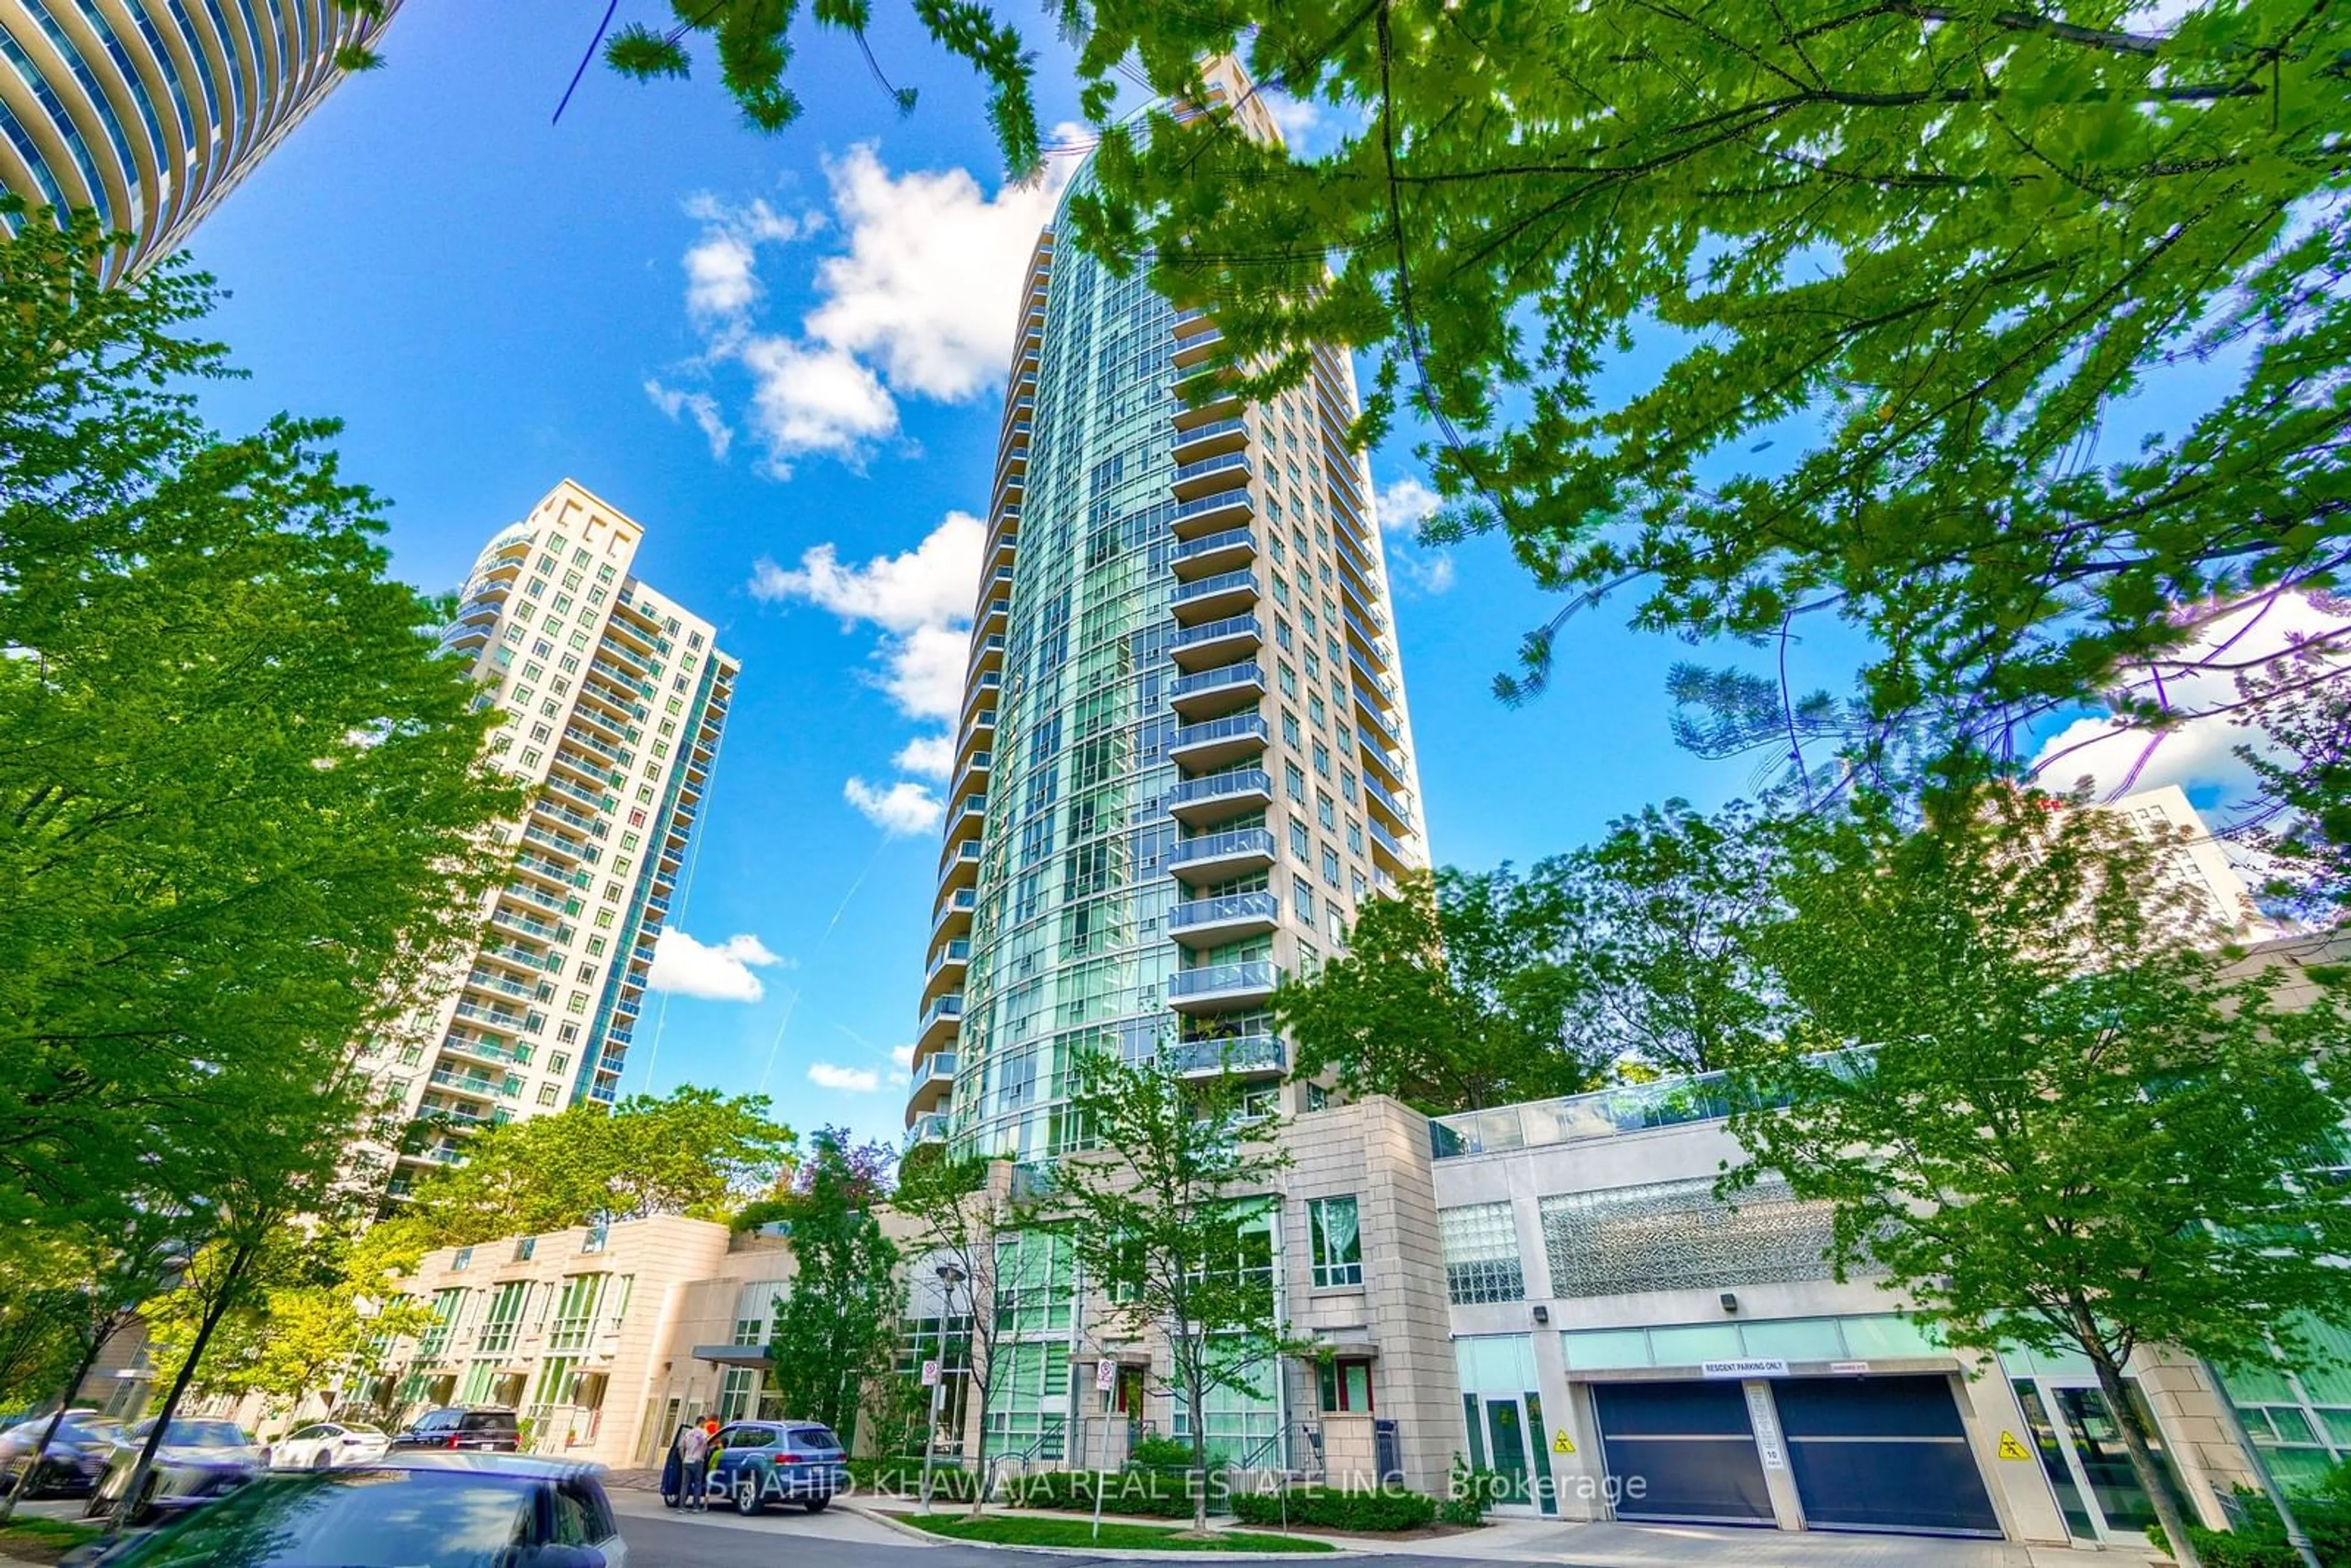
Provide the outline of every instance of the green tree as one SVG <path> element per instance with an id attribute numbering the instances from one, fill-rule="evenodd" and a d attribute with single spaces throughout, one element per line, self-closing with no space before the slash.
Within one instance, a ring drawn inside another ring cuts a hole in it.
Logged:
<path id="1" fill-rule="evenodd" d="M 139 1321 L 143 1307 L 175 1279 L 184 1256 L 180 1216 L 126 1200 L 68 1223 L 13 1226 L 0 1261 L 0 1402 L 55 1397 L 57 1409 L 37 1435 L 14 1483 L 0 1500 L 0 1521 L 10 1517 L 41 1463 L 71 1400 L 110 1344 Z"/>
<path id="2" fill-rule="evenodd" d="M 1748 936 L 1771 905 L 1772 824 L 1741 801 L 1706 818 L 1675 799 L 1615 822 L 1598 844 L 1537 867 L 1567 932 L 1556 962 L 1575 982 L 1565 1029 L 1578 1049 L 1604 1061 L 1657 1071 L 1701 1073 L 1733 1065 L 1759 1049 L 1775 1030 L 1774 1009 L 1749 954 Z"/>
<path id="3" fill-rule="evenodd" d="M 1011 1320 L 998 1311 L 999 1241 L 1005 1237 L 1008 1196 L 996 1176 L 1008 1166 L 984 1157 L 918 1151 L 903 1163 L 889 1207 L 911 1227 L 903 1246 L 908 1260 L 908 1298 L 929 1300 L 933 1279 L 939 1282 L 939 1302 L 948 1320 L 941 1326 L 942 1366 L 962 1365 L 965 1430 L 985 1431 L 1002 1366 L 998 1352 Z M 970 1511 L 979 1513 L 988 1488 L 973 1489 Z M 958 1336 L 950 1333 L 954 1316 L 967 1316 L 968 1324 Z M 922 1417 L 928 1424 L 927 1390 Z M 959 1301 L 965 1312 L 951 1310 Z"/>
<path id="4" fill-rule="evenodd" d="M 1090 1141 L 1057 1163 L 1048 1190 L 1033 1203 L 1034 1218 L 1068 1238 L 1106 1324 L 1135 1339 L 1159 1335 L 1167 1352 L 1159 1387 L 1176 1397 L 1186 1419 L 1195 1471 L 1204 1479 L 1194 1494 L 1194 1529 L 1207 1530 L 1207 1396 L 1221 1389 L 1263 1399 L 1285 1343 L 1284 1323 L 1276 1316 L 1270 1193 L 1288 1162 L 1272 1120 L 1245 1113 L 1238 1081 L 1230 1075 L 1187 1076 L 1171 1054 L 1129 1062 L 1102 1051 L 1081 1055 L 1073 1065 L 1073 1109 Z"/>
<path id="5" fill-rule="evenodd" d="M 1875 1274 L 1949 1343 L 1989 1350 L 2006 1343 L 2086 1355 L 2118 1423 L 2132 1468 L 2185 1563 L 2195 1560 L 2122 1379 L 2134 1350 L 2168 1345 L 2228 1366 L 2316 1354 L 2294 1328 L 2304 1318 L 2351 1322 L 2351 1202 L 2309 1174 L 2334 1162 L 2351 1097 L 2343 1016 L 2331 996 L 2300 1010 L 2280 1006 L 2278 967 L 2235 962 L 2202 945 L 2217 933 L 2198 891 L 2168 870 L 2169 843 L 2140 838 L 2112 814 L 1996 787 L 1937 798 L 1915 830 L 1875 795 L 1844 819 L 1816 819 L 1796 835 L 1780 888 L 1788 910 L 1757 936 L 1757 949 L 1797 1019 L 1781 1061 L 1756 1074 L 1760 1103 L 1790 1105 L 1737 1116 L 1731 1126 L 1751 1158 L 1725 1179 L 1728 1192 L 1777 1171 L 1799 1197 L 1834 1205 L 1833 1260 L 1839 1271 Z"/>
<path id="6" fill-rule="evenodd" d="M 1298 1047 L 1292 1075 L 1310 1080 L 1329 1071 L 1354 1094 L 1386 1093 L 1434 1113 L 1570 1093 L 1590 1087 L 1604 1059 L 1590 1056 L 1566 1028 L 1583 982 L 1561 958 L 1572 927 L 1547 864 L 1522 881 L 1507 866 L 1485 874 L 1447 869 L 1408 874 L 1397 896 L 1373 899 L 1360 908 L 1346 947 L 1311 975 L 1285 977 L 1273 999 L 1276 1017 Z"/>
<path id="7" fill-rule="evenodd" d="M 900 1252 L 883 1232 L 878 1211 L 885 1197 L 889 1151 L 882 1145 L 852 1145 L 847 1130 L 827 1126 L 812 1136 L 810 1153 L 796 1174 L 784 1218 L 796 1267 L 789 1294 L 778 1308 L 769 1351 L 769 1377 L 790 1412 L 831 1426 L 847 1447 L 853 1446 L 860 1406 L 869 1384 L 888 1375 L 895 1347 L 899 1291 L 896 1274 Z"/>
<path id="8" fill-rule="evenodd" d="M 170 260 L 125 288 L 100 287 L 93 275 L 103 240 L 86 214 L 62 231 L 28 214 L 14 237 L 0 237 L 0 1218 L 63 1225 L 131 1194 L 168 1213 L 208 1197 L 208 1151 L 251 1117 L 246 1084 L 291 1068 L 318 1092 L 341 1071 L 345 1046 L 387 1025 L 402 991 L 469 930 L 495 864 L 481 830 L 521 803 L 517 789 L 476 762 L 488 727 L 464 661 L 441 653 L 424 601 L 386 576 L 378 500 L 340 476 L 329 423 L 280 419 L 235 440 L 219 437 L 198 418 L 189 386 L 228 374 L 221 348 L 188 335 L 211 303 L 209 280 Z"/>
<path id="9" fill-rule="evenodd" d="M 765 1188 L 791 1168 L 796 1141 L 791 1130 L 769 1118 L 767 1098 L 684 1086 L 664 1097 L 639 1094 L 609 1108 L 583 1101 L 557 1114 L 513 1122 L 485 1130 L 468 1142 L 466 1163 L 430 1173 L 419 1181 L 404 1215 L 429 1247 L 465 1245 L 497 1238 L 666 1214 L 725 1221 L 751 1192 Z"/>
<path id="10" fill-rule="evenodd" d="M 423 1332 L 432 1320 L 429 1306 L 401 1291 L 401 1281 L 427 1249 L 413 1226 L 398 1218 L 365 1227 L 306 1223 L 288 1228 L 269 1240 L 252 1266 L 255 1286 L 218 1323 L 206 1354 L 190 1385 L 204 1394 L 235 1397 L 256 1394 L 275 1411 L 295 1410 L 308 1396 L 339 1389 L 346 1396 L 383 1368 L 390 1342 Z M 156 1314 L 154 1371 L 163 1379 L 176 1373 L 196 1298 L 166 1301 Z"/>
<path id="11" fill-rule="evenodd" d="M 684 40 L 698 35 L 711 41 L 724 87 L 738 105 L 747 124 L 762 131 L 778 131 L 797 121 L 802 105 L 785 79 L 793 57 L 792 31 L 799 16 L 798 0 L 671 0 L 676 23 L 664 30 L 632 22 L 603 42 L 605 62 L 621 74 L 642 81 L 689 76 L 692 63 Z M 1002 23 L 978 0 L 912 0 L 914 16 L 935 43 L 972 66 L 990 86 L 989 120 L 1013 172 L 1026 178 L 1040 166 L 1040 147 L 1033 97 L 1033 64 L 1016 29 Z M 903 114 L 915 107 L 916 89 L 892 86 L 867 37 L 872 14 L 869 0 L 816 0 L 809 17 L 819 27 L 847 35 L 855 44 L 866 66 Z"/>
<path id="12" fill-rule="evenodd" d="M 2287 0 L 2198 1 L 2150 19 L 2131 8 L 1744 3 L 1697 12 L 1604 5 L 1564 11 L 1491 0 L 1268 1 L 1217 8 L 1181 0 L 1064 0 L 1055 18 L 1078 46 L 1081 103 L 1099 133 L 1095 186 L 1074 202 L 1076 242 L 1217 317 L 1228 367 L 1259 390 L 1301 381 L 1316 343 L 1372 350 L 1380 366 L 1358 434 L 1372 441 L 1407 409 L 1424 420 L 1449 529 L 1499 528 L 1540 582 L 1573 591 L 1572 608 L 1634 589 L 1635 623 L 1695 635 L 1783 636 L 1799 615 L 1840 614 L 1874 639 L 1865 691 L 1880 719 L 1939 706 L 1976 742 L 2049 703 L 2104 693 L 2119 669 L 2173 659 L 2195 627 L 2170 609 L 2276 584 L 2330 582 L 2345 558 L 2346 477 L 2335 458 L 2351 401 L 2332 371 L 2351 357 L 2345 228 L 2320 217 L 2351 181 L 2331 139 L 2351 113 L 2351 18 Z M 675 0 L 682 22 L 718 32 L 727 86 L 761 123 L 789 119 L 787 5 Z M 1203 91 L 1199 61 L 1240 50 L 1256 79 L 1322 108 L 1326 142 L 1312 154 L 1240 133 L 1241 110 Z M 1028 61 L 986 6 L 951 13 L 994 50 L 998 137 L 1016 172 L 1034 166 Z M 2102 452 L 2101 431 L 2148 423 L 2132 399 L 2158 389 L 2185 404 L 2144 438 Z M 1546 673 L 1557 622 L 1530 638 L 1521 696 Z M 635 69 L 682 69 L 675 44 L 637 37 Z M 1123 112 L 1135 83 L 1206 112 Z"/>

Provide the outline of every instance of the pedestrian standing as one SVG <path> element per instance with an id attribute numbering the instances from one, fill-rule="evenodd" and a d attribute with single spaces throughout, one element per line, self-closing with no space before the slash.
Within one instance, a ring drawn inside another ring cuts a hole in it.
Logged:
<path id="1" fill-rule="evenodd" d="M 702 1426 L 687 1426 L 681 1435 L 678 1445 L 682 1506 L 690 1509 L 706 1509 L 705 1493 L 706 1460 L 711 1440 Z"/>

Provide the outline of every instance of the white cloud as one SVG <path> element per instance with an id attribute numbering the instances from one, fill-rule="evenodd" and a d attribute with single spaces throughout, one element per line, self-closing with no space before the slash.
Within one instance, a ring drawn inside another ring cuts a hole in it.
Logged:
<path id="1" fill-rule="evenodd" d="M 954 737 L 948 733 L 916 737 L 893 758 L 893 764 L 904 772 L 943 779 L 952 772 L 956 753 Z"/>
<path id="2" fill-rule="evenodd" d="M 893 1061 L 900 1070 L 910 1070 L 914 1060 L 914 1048 L 911 1043 L 893 1047 L 891 1052 Z"/>
<path id="3" fill-rule="evenodd" d="M 830 455 L 861 467 L 872 443 L 897 432 L 897 405 L 872 372 L 852 355 L 819 345 L 810 345 L 771 335 L 750 335 L 732 346 L 731 353 L 751 374 L 754 382 L 748 422 L 768 450 L 768 470 L 777 477 L 789 477 L 789 458 L 809 454 Z"/>
<path id="4" fill-rule="evenodd" d="M 886 670 L 882 685 L 904 713 L 916 718 L 950 719 L 957 716 L 963 697 L 965 672 L 969 659 L 970 633 L 967 627 L 922 627 L 884 649 Z"/>
<path id="5" fill-rule="evenodd" d="M 756 272 L 756 247 L 762 243 L 785 243 L 821 226 L 821 217 L 797 218 L 777 214 L 761 199 L 741 207 L 730 206 L 707 192 L 690 197 L 684 204 L 686 214 L 704 223 L 703 231 L 681 261 L 687 278 L 687 304 L 690 313 L 703 318 L 734 316 L 747 311 L 762 294 Z"/>
<path id="6" fill-rule="evenodd" d="M 650 399 L 674 422 L 689 413 L 707 441 L 714 459 L 726 461 L 735 434 L 722 414 L 714 397 L 704 392 L 688 392 L 666 387 L 657 380 L 649 378 L 643 384 Z"/>
<path id="7" fill-rule="evenodd" d="M 763 559 L 756 563 L 748 591 L 762 601 L 801 600 L 834 612 L 850 627 L 864 622 L 881 628 L 876 682 L 908 717 L 951 720 L 959 712 L 969 648 L 968 623 L 981 564 L 985 530 L 977 517 L 953 511 L 913 549 L 845 567 L 831 542 L 810 547 L 793 569 Z M 905 771 L 929 772 L 906 758 L 930 755 L 911 746 L 897 763 Z"/>
<path id="8" fill-rule="evenodd" d="M 651 989 L 713 1000 L 757 1002 L 764 996 L 764 988 L 752 968 L 789 965 L 752 934 L 737 934 L 716 945 L 704 945 L 681 929 L 671 926 L 660 932 L 647 983 Z"/>
<path id="9" fill-rule="evenodd" d="M 1050 220 L 1058 191 L 1046 183 L 1004 187 L 989 197 L 965 169 L 914 172 L 893 177 L 868 142 L 827 163 L 834 211 L 847 237 L 847 251 L 824 259 L 815 278 L 823 300 L 803 321 L 810 336 L 838 350 L 874 360 L 895 392 L 959 402 L 978 394 L 1007 369 L 1017 326 L 1015 290 L 1040 229 Z"/>
<path id="10" fill-rule="evenodd" d="M 1418 555 L 1404 549 L 1390 553 L 1389 563 L 1394 573 L 1409 591 L 1426 596 L 1443 595 L 1453 587 L 1456 577 L 1454 559 L 1443 550 Z"/>
<path id="11" fill-rule="evenodd" d="M 2229 804 L 2242 802 L 2253 792 L 2254 776 L 2234 748 L 2259 741 L 2259 730 L 2237 725 L 2211 710 L 2240 699 L 2233 668 L 2166 673 L 2161 694 L 2174 712 L 2195 715 L 2160 735 L 2106 717 L 2078 718 L 2043 742 L 2031 765 L 2036 780 L 2051 789 L 2069 790 L 2085 779 L 2101 797 L 2176 784 L 2192 791 L 2217 788 Z M 2314 637 L 2343 635 L 2346 620 L 2299 596 L 2286 596 L 2263 611 L 2256 599 L 2215 617 L 2178 657 L 2186 662 L 2208 655 L 2236 664 L 2274 657 Z M 2142 698 L 2155 695 L 2152 685 L 2141 678 L 2132 689 Z"/>
<path id="12" fill-rule="evenodd" d="M 822 1089 L 852 1093 L 872 1093 L 881 1087 L 880 1076 L 874 1070 L 846 1067 L 826 1062 L 815 1062 L 809 1067 L 807 1076 L 810 1082 Z"/>
<path id="13" fill-rule="evenodd" d="M 1015 290 L 1039 231 L 1050 217 L 1061 178 L 987 193 L 961 168 L 893 175 L 868 142 L 826 162 L 832 214 L 780 214 L 762 201 L 733 206 L 706 193 L 684 204 L 702 228 L 683 255 L 687 315 L 703 339 L 703 350 L 686 368 L 707 377 L 733 369 L 748 378 L 748 404 L 739 422 L 763 444 L 765 473 L 786 478 L 796 457 L 821 455 L 858 466 L 900 431 L 899 396 L 959 402 L 985 393 L 1004 373 L 1015 337 Z M 815 298 L 795 329 L 779 330 L 761 321 L 770 293 L 761 275 L 762 248 L 837 230 L 839 246 L 817 262 L 810 285 Z M 655 396 L 674 419 L 692 403 L 671 405 Z M 714 402 L 711 418 L 727 423 Z"/>
<path id="14" fill-rule="evenodd" d="M 822 543 L 806 549 L 797 569 L 781 569 L 764 559 L 758 565 L 751 591 L 761 599 L 804 599 L 849 621 L 871 621 L 895 633 L 967 620 L 975 601 L 986 531 L 978 517 L 954 510 L 913 549 L 894 555 L 875 556 L 862 566 L 842 567 L 833 544 Z"/>
<path id="15" fill-rule="evenodd" d="M 1257 94 L 1258 101 L 1267 109 L 1294 155 L 1310 157 L 1317 141 L 1322 121 L 1321 106 L 1311 100 L 1299 99 L 1277 89 L 1260 85 Z"/>
<path id="16" fill-rule="evenodd" d="M 912 779 L 900 779 L 883 789 L 868 784 L 863 779 L 853 776 L 845 781 L 843 794 L 848 802 L 891 836 L 911 836 L 935 829 L 943 819 L 943 804 L 929 788 Z"/>
<path id="17" fill-rule="evenodd" d="M 1395 480 L 1378 490 L 1375 498 L 1375 512 L 1384 532 L 1415 534 L 1440 507 L 1443 500 L 1433 489 L 1416 477 L 1407 476 Z"/>

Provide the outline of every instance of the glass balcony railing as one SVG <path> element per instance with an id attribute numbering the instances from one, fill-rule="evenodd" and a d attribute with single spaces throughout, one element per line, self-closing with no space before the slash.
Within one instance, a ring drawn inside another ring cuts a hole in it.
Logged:
<path id="1" fill-rule="evenodd" d="M 1251 960 L 1179 970 L 1169 977 L 1168 995 L 1172 1000 L 1229 994 L 1271 992 L 1280 981 L 1280 967 L 1269 960 Z"/>
<path id="2" fill-rule="evenodd" d="M 1223 688 L 1252 685 L 1262 687 L 1265 683 L 1263 671 L 1253 660 L 1218 667 L 1177 677 L 1169 687 L 1171 698 L 1181 698 Z"/>
<path id="3" fill-rule="evenodd" d="M 1260 768 L 1242 768 L 1181 781 L 1169 793 L 1167 799 L 1170 805 L 1184 805 L 1253 793 L 1270 795 L 1272 789 L 1270 777 Z"/>
<path id="4" fill-rule="evenodd" d="M 1178 865 L 1241 855 L 1259 856 L 1270 860 L 1278 853 L 1273 833 L 1264 829 L 1242 829 L 1179 841 L 1169 852 L 1169 863 Z"/>
<path id="5" fill-rule="evenodd" d="M 1429 1122 L 1434 1156 L 1447 1158 L 1626 1134 L 1677 1125 L 1725 1120 L 1747 1109 L 1769 1109 L 1786 1103 L 1785 1099 L 1755 1092 L 1728 1073 L 1717 1072 L 1611 1088 L 1582 1094 L 1433 1118 Z M 1811 1064 L 1844 1075 L 1866 1065 L 1870 1053 L 1865 1049 L 1814 1056 Z"/>
<path id="6" fill-rule="evenodd" d="M 1256 1033 L 1223 1039 L 1182 1040 L 1159 1047 L 1159 1059 L 1178 1073 L 1193 1075 L 1228 1071 L 1237 1072 L 1255 1072 L 1283 1070 L 1287 1064 L 1284 1042 L 1270 1033 Z"/>
<path id="7" fill-rule="evenodd" d="M 1239 591 L 1254 591 L 1256 587 L 1254 573 L 1248 569 L 1218 574 L 1176 585 L 1171 596 L 1171 602 L 1178 605 L 1196 600 Z"/>
<path id="8" fill-rule="evenodd" d="M 1254 740 L 1260 744 L 1269 743 L 1270 732 L 1263 717 L 1253 713 L 1228 716 L 1178 728 L 1169 739 L 1170 752 L 1222 741 Z"/>
<path id="9" fill-rule="evenodd" d="M 1243 920 L 1278 920 L 1280 903 L 1276 894 L 1262 891 L 1188 901 L 1174 904 L 1166 921 L 1170 931 Z"/>
<path id="10" fill-rule="evenodd" d="M 1179 483 L 1224 472 L 1236 471 L 1245 475 L 1251 469 L 1251 460 L 1247 453 L 1231 453 L 1217 455 L 1177 466 L 1171 476 L 1171 483 Z"/>
<path id="11" fill-rule="evenodd" d="M 906 1140 L 909 1146 L 932 1142 L 944 1142 L 948 1134 L 948 1118 L 945 1113 L 931 1113 L 916 1118 L 909 1130 Z"/>
<path id="12" fill-rule="evenodd" d="M 959 1018 L 963 1010 L 963 997 L 958 993 L 938 998 L 924 1011 L 920 1026 L 926 1029 L 935 1022 L 944 1019 Z"/>
<path id="13" fill-rule="evenodd" d="M 1187 517 L 1235 507 L 1253 510 L 1253 503 L 1247 488 L 1234 488 L 1178 504 L 1171 515 L 1171 520 L 1180 522 Z"/>
<path id="14" fill-rule="evenodd" d="M 1263 636 L 1261 624 L 1257 617 L 1243 615 L 1178 630 L 1173 637 L 1171 647 L 1179 649 L 1228 637 L 1248 635 L 1262 643 Z"/>
<path id="15" fill-rule="evenodd" d="M 1254 547 L 1254 536 L 1251 528 L 1243 526 L 1203 536 L 1178 544 L 1170 556 L 1172 561 L 1180 562 L 1199 557 L 1241 547 Z"/>

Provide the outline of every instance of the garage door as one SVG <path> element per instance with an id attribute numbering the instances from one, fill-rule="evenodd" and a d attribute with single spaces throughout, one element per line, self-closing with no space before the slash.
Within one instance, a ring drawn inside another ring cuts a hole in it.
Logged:
<path id="1" fill-rule="evenodd" d="M 1941 1375 L 1775 1381 L 1772 1390 L 1806 1523 L 1813 1528 L 1997 1536 L 2001 1532 L 1947 1379 Z"/>
<path id="2" fill-rule="evenodd" d="M 1619 1489 L 1616 1516 L 1627 1521 L 1669 1521 L 1771 1525 L 1774 1518 L 1741 1387 L 1737 1382 L 1594 1385 L 1593 1390 L 1606 1469 Z"/>

